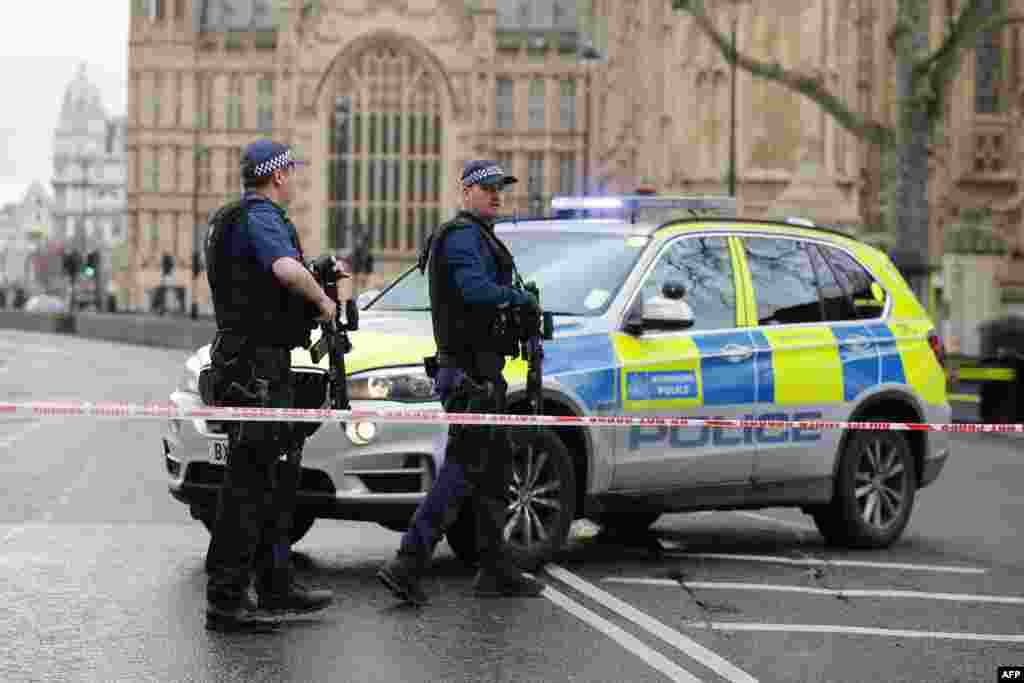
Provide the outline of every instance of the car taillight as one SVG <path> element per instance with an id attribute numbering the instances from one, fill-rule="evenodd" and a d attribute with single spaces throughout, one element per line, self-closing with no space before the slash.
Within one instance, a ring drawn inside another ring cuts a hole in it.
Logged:
<path id="1" fill-rule="evenodd" d="M 930 330 L 928 334 L 928 342 L 940 365 L 945 369 L 945 363 L 946 357 L 945 349 L 941 336 L 934 330 Z"/>

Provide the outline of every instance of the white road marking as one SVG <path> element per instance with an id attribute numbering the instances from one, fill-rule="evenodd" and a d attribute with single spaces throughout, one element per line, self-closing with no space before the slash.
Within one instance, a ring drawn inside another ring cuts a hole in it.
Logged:
<path id="1" fill-rule="evenodd" d="M 607 608 L 617 613 L 705 666 L 724 678 L 734 683 L 756 683 L 757 679 L 696 642 L 652 617 L 555 564 L 549 564 L 544 568 L 547 573 Z"/>
<path id="2" fill-rule="evenodd" d="M 984 568 L 902 563 L 891 563 L 847 560 L 808 558 L 793 558 L 772 556 L 720 553 L 691 553 L 684 551 L 671 553 L 674 558 L 714 559 L 757 562 L 783 564 L 801 566 L 839 566 L 918 571 L 964 574 L 984 574 L 990 570 Z"/>
<path id="3" fill-rule="evenodd" d="M 792 633 L 825 633 L 930 639 L 957 640 L 1015 643 L 1024 643 L 1024 634 L 990 634 L 963 632 L 940 632 L 848 626 L 813 624 L 773 624 L 722 622 L 713 622 L 709 624 L 702 622 L 692 626 L 721 631 L 771 632 Z"/>
<path id="4" fill-rule="evenodd" d="M 688 683 L 701 683 L 699 679 L 658 652 L 644 644 L 637 638 L 597 614 L 586 608 L 550 586 L 546 586 L 543 595 L 552 602 L 607 636 L 673 681 Z"/>
<path id="5" fill-rule="evenodd" d="M 1003 604 L 1024 604 L 1024 596 L 1007 596 L 976 594 L 936 593 L 918 591 L 879 589 L 833 589 L 787 585 L 723 582 L 684 581 L 686 587 L 699 589 L 771 592 L 792 592 L 839 597 L 892 598 L 927 599 L 960 602 Z M 668 579 L 613 577 L 608 577 L 603 581 L 611 583 L 681 587 L 680 582 Z"/>
<path id="6" fill-rule="evenodd" d="M 817 528 L 809 524 L 802 523 L 785 520 L 770 516 L 756 513 L 746 512 L 738 512 L 737 514 L 760 521 L 764 521 L 797 531 L 806 532 L 817 532 Z"/>

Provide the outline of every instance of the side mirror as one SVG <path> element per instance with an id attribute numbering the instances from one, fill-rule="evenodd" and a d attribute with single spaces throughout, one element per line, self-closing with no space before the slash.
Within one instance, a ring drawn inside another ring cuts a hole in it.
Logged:
<path id="1" fill-rule="evenodd" d="M 638 298 L 629 311 L 626 317 L 623 328 L 626 333 L 638 336 L 642 335 L 644 330 L 644 321 L 643 316 L 644 308 L 642 298 Z"/>
<path id="2" fill-rule="evenodd" d="M 687 302 L 681 299 L 672 299 L 660 296 L 656 296 L 643 301 L 642 316 L 643 326 L 647 328 L 666 329 L 687 329 L 694 324 L 694 315 L 692 309 Z"/>
<path id="3" fill-rule="evenodd" d="M 382 292 L 378 289 L 370 289 L 359 294 L 356 299 L 356 306 L 361 310 L 365 309 L 365 306 L 368 304 Z"/>
<path id="4" fill-rule="evenodd" d="M 678 281 L 672 281 L 670 280 L 665 282 L 662 288 L 662 295 L 666 298 L 672 300 L 682 300 L 687 292 L 684 284 Z"/>

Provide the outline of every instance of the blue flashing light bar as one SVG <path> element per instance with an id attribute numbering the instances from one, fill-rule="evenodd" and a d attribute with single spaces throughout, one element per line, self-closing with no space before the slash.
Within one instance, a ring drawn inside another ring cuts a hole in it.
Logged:
<path id="1" fill-rule="evenodd" d="M 723 211 L 735 214 L 737 205 L 736 198 L 727 196 L 667 196 L 645 195 L 616 195 L 614 196 L 557 196 L 552 198 L 552 209 L 561 211 L 570 210 L 595 210 L 624 209 L 629 210 L 652 209 L 677 209 L 693 211 Z"/>

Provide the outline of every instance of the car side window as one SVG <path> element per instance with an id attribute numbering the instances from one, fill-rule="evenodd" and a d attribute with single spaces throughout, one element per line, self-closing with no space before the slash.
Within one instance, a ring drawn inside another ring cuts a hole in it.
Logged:
<path id="1" fill-rule="evenodd" d="M 808 251 L 813 264 L 824 307 L 825 319 L 829 321 L 843 321 L 856 319 L 857 317 L 848 289 L 841 285 L 834 270 L 826 261 L 821 251 L 822 247 L 818 245 L 808 245 Z"/>
<path id="2" fill-rule="evenodd" d="M 810 256 L 805 243 L 794 239 L 750 237 L 743 240 L 749 270 L 751 274 L 757 307 L 758 325 L 764 325 L 819 322 L 823 320 L 823 309 Z"/>
<path id="3" fill-rule="evenodd" d="M 871 319 L 880 317 L 885 307 L 887 295 L 884 290 L 864 267 L 848 254 L 840 249 L 829 247 L 822 247 L 828 262 L 832 267 L 841 285 L 849 294 L 853 307 L 853 318 L 858 319 Z M 876 297 L 876 290 L 880 297 Z"/>
<path id="4" fill-rule="evenodd" d="M 678 283 L 684 287 L 683 300 L 693 309 L 694 323 L 690 330 L 728 329 L 736 326 L 736 295 L 732 264 L 727 237 L 683 237 L 675 240 L 664 250 L 644 283 L 640 295 L 645 300 L 658 296 L 664 296 L 665 283 Z"/>

